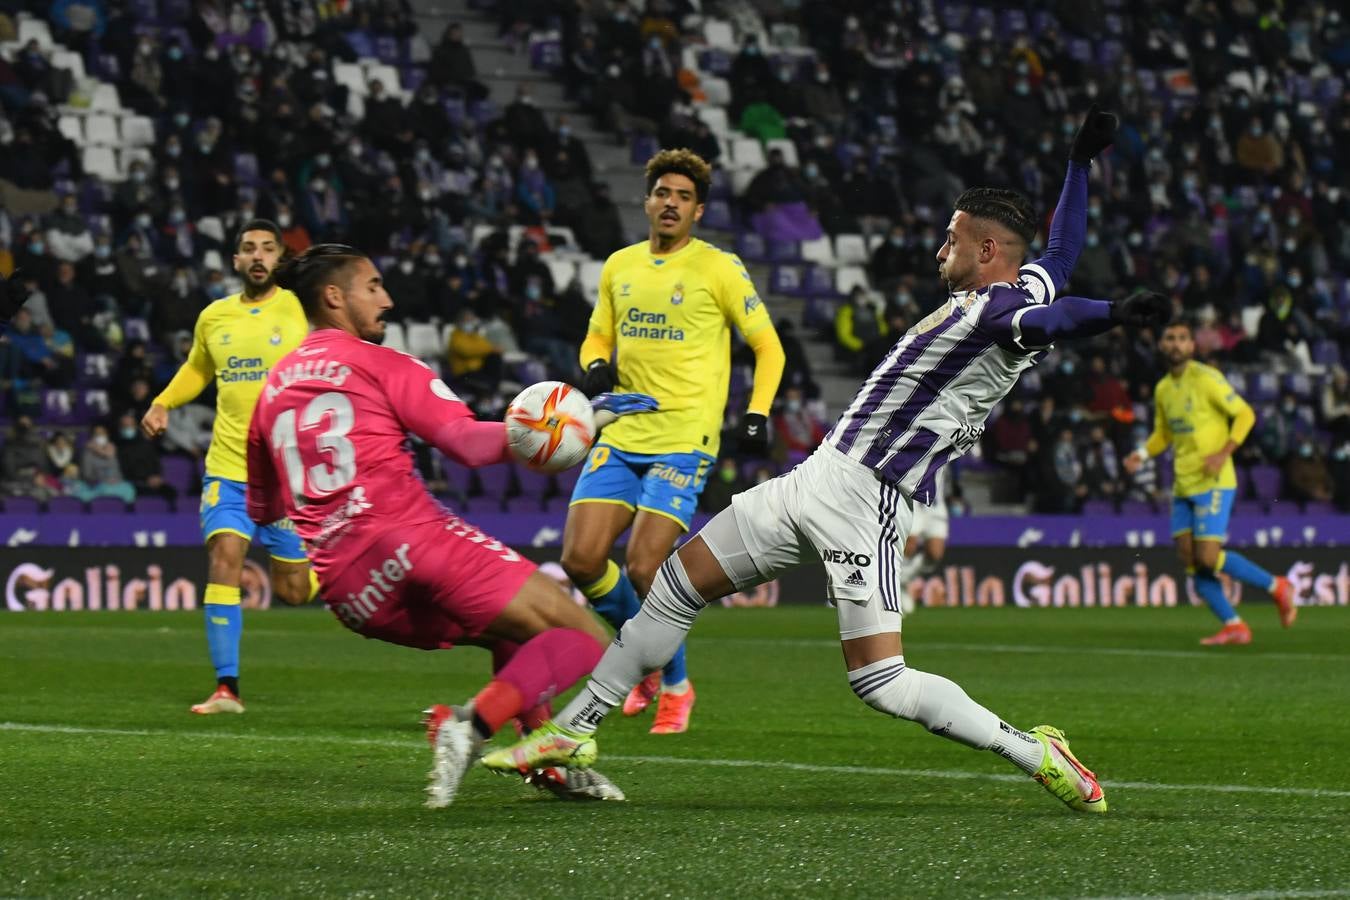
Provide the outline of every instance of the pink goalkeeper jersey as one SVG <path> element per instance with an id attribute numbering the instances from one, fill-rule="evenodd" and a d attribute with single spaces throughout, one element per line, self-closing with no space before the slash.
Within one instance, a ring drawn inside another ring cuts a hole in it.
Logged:
<path id="1" fill-rule="evenodd" d="M 260 524 L 289 516 L 320 573 L 341 557 L 349 559 L 382 531 L 444 519 L 447 512 L 428 493 L 416 469 L 406 436 L 413 433 L 453 458 L 468 465 L 483 465 L 506 460 L 505 428 L 501 422 L 476 422 L 472 412 L 428 366 L 407 354 L 364 341 L 342 330 L 325 329 L 312 332 L 296 349 L 273 365 L 252 417 L 248 442 L 248 512 Z"/>

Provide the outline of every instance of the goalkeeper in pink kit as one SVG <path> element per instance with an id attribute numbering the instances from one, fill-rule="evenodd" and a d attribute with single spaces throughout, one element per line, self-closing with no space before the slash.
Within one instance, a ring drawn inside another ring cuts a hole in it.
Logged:
<path id="1" fill-rule="evenodd" d="M 253 415 L 249 434 L 247 503 L 250 517 L 261 525 L 288 516 L 305 542 L 327 605 L 345 626 L 363 636 L 427 650 L 472 643 L 493 653 L 494 678 L 463 707 L 432 706 L 425 718 L 435 757 L 427 805 L 447 806 L 483 742 L 512 719 L 529 729 L 548 716 L 548 701 L 594 668 L 608 639 L 601 625 L 526 559 L 439 505 L 425 490 L 405 440 L 413 433 L 465 466 L 484 466 L 509 460 L 505 428 L 502 422 L 480 422 L 435 373 L 413 356 L 378 346 L 384 335 L 383 316 L 393 307 L 377 269 L 365 255 L 345 245 L 323 244 L 281 263 L 276 282 L 297 295 L 313 329 L 296 349 L 273 366 Z M 620 790 L 589 769 L 580 779 L 560 769 L 531 772 L 531 782 L 569 798 L 623 799 Z M 650 397 L 614 396 L 601 400 L 598 418 L 649 409 Z"/>

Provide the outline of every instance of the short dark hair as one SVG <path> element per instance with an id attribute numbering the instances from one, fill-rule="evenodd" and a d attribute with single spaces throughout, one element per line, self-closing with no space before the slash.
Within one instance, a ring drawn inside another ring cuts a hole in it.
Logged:
<path id="1" fill-rule="evenodd" d="M 646 184 L 646 192 L 649 196 L 659 178 L 666 174 L 677 174 L 687 176 L 694 184 L 698 203 L 704 203 L 710 190 L 711 176 L 711 167 L 701 156 L 686 148 L 662 150 L 649 159 L 645 166 Z"/>
<path id="2" fill-rule="evenodd" d="M 285 248 L 281 230 L 277 224 L 267 219 L 256 218 L 248 221 L 241 226 L 237 233 L 234 245 L 236 253 L 243 242 L 245 234 L 251 231 L 267 231 L 273 235 L 284 254 Z"/>
<path id="3" fill-rule="evenodd" d="M 1030 244 L 1034 238 L 1037 230 L 1035 212 L 1028 198 L 1016 191 L 1006 189 L 981 187 L 968 189 L 959 196 L 955 205 L 955 210 L 967 212 L 972 217 L 994 221 L 1008 229 L 1026 244 Z"/>
<path id="4" fill-rule="evenodd" d="M 346 270 L 359 260 L 368 258 L 364 253 L 348 245 L 334 243 L 314 244 L 298 255 L 283 260 L 274 272 L 274 279 L 277 286 L 296 294 L 306 315 L 312 320 L 320 308 L 320 301 L 324 286 L 341 282 L 348 274 Z"/>
<path id="5" fill-rule="evenodd" d="M 1168 321 L 1161 332 L 1159 332 L 1159 337 L 1168 330 L 1176 327 L 1185 328 L 1194 340 L 1196 327 L 1193 321 L 1189 316 L 1183 315 L 1179 315 Z"/>

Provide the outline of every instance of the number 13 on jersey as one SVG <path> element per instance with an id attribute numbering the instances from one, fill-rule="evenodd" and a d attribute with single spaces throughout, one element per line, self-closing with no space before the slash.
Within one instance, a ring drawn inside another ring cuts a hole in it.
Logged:
<path id="1" fill-rule="evenodd" d="M 297 507 L 303 507 L 309 501 L 340 490 L 352 482 L 356 474 L 355 447 L 347 436 L 356 421 L 350 399 L 341 392 L 326 392 L 313 398 L 298 415 L 296 410 L 288 409 L 276 417 L 270 438 L 273 448 L 281 453 L 289 487 Z M 317 429 L 312 445 L 300 446 L 300 435 L 308 436 Z"/>

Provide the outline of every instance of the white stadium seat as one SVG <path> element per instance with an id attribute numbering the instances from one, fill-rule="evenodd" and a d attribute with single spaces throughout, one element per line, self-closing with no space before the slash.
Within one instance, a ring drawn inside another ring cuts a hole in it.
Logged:
<path id="1" fill-rule="evenodd" d="M 119 168 L 123 171 L 127 171 L 133 162 L 138 160 L 144 163 L 147 169 L 153 171 L 155 167 L 155 162 L 149 148 L 143 147 L 127 147 L 118 151 Z"/>
<path id="2" fill-rule="evenodd" d="M 600 281 L 600 277 L 603 266 L 601 261 L 588 259 L 582 262 L 579 267 L 579 276 L 583 293 L 588 303 L 592 305 L 596 303 Z"/>
<path id="3" fill-rule="evenodd" d="M 406 328 L 408 352 L 416 356 L 430 358 L 443 356 L 448 349 L 440 344 L 440 333 L 436 326 L 430 323 L 420 322 L 409 322 Z"/>
<path id="4" fill-rule="evenodd" d="M 82 152 L 83 167 L 86 173 L 92 177 L 110 181 L 122 181 L 123 177 L 118 167 L 114 150 L 110 147 L 85 146 Z"/>
<path id="5" fill-rule="evenodd" d="M 117 89 L 114 85 L 103 82 L 97 82 L 94 87 L 90 100 L 89 108 L 91 112 L 102 111 L 117 113 L 122 109 L 120 98 Z"/>
<path id="6" fill-rule="evenodd" d="M 79 53 L 57 47 L 51 54 L 51 62 L 54 68 L 66 70 L 71 73 L 76 82 L 80 82 L 86 79 L 86 73 L 83 58 Z"/>
<path id="7" fill-rule="evenodd" d="M 335 83 L 346 87 L 352 92 L 365 96 L 367 92 L 367 79 L 361 66 L 356 63 L 335 62 L 333 70 Z"/>
<path id="8" fill-rule="evenodd" d="M 407 352 L 407 342 L 403 325 L 397 322 L 386 322 L 386 328 L 383 346 L 402 352 Z"/>
<path id="9" fill-rule="evenodd" d="M 864 269 L 859 266 L 843 266 L 836 270 L 835 277 L 835 289 L 840 294 L 846 295 L 856 286 L 860 286 L 865 289 L 869 288 L 868 278 Z"/>
<path id="10" fill-rule="evenodd" d="M 401 85 L 398 70 L 394 67 L 371 60 L 363 62 L 367 83 L 378 79 L 382 84 L 386 93 L 396 96 L 402 96 L 403 92 Z"/>
<path id="11" fill-rule="evenodd" d="M 835 255 L 841 265 L 865 265 L 870 257 L 865 239 L 861 234 L 840 234 L 836 237 L 835 246 Z"/>
<path id="12" fill-rule="evenodd" d="M 17 24 L 17 41 L 22 48 L 29 40 L 36 39 L 40 47 L 48 51 L 55 47 L 47 21 L 38 19 L 21 17 Z"/>
<path id="13" fill-rule="evenodd" d="M 708 45 L 713 48 L 734 51 L 739 50 L 736 40 L 733 27 L 730 22 L 716 19 L 707 19 L 704 24 L 704 36 Z"/>
<path id="14" fill-rule="evenodd" d="M 760 142 L 756 138 L 737 137 L 732 139 L 732 162 L 736 169 L 749 169 L 757 172 L 766 167 L 766 159 Z"/>
<path id="15" fill-rule="evenodd" d="M 766 151 L 779 150 L 783 155 L 785 164 L 795 169 L 799 164 L 797 151 L 795 143 L 791 139 L 785 138 L 770 139 L 767 143 Z"/>
<path id="16" fill-rule="evenodd" d="M 118 147 L 121 143 L 116 118 L 110 115 L 96 114 L 87 117 L 85 123 L 85 140 L 87 144 L 98 146 Z"/>
<path id="17" fill-rule="evenodd" d="M 833 248 L 827 235 L 813 240 L 802 241 L 801 254 L 804 261 L 811 262 L 826 266 L 836 266 L 836 259 Z"/>
<path id="18" fill-rule="evenodd" d="M 205 216 L 198 220 L 196 227 L 198 232 L 204 236 L 221 243 L 225 243 L 226 239 L 223 222 L 218 216 Z"/>
<path id="19" fill-rule="evenodd" d="M 82 117 L 71 115 L 61 115 L 58 121 L 58 127 L 61 134 L 78 145 L 84 143 L 84 130 Z"/>
<path id="20" fill-rule="evenodd" d="M 202 259 L 202 265 L 205 270 L 215 270 L 225 272 L 225 265 L 222 255 L 219 250 L 214 249 L 210 249 L 204 252 Z"/>
<path id="21" fill-rule="evenodd" d="M 700 78 L 700 85 L 707 98 L 707 104 L 714 106 L 720 106 L 725 107 L 731 103 L 731 91 L 729 82 L 725 79 L 703 74 Z"/>
<path id="22" fill-rule="evenodd" d="M 147 147 L 154 146 L 156 142 L 155 127 L 152 119 L 144 116 L 133 115 L 123 117 L 121 121 L 121 141 L 124 146 L 139 147 Z"/>
<path id="23" fill-rule="evenodd" d="M 712 133 L 720 137 L 729 136 L 730 126 L 726 109 L 720 106 L 707 105 L 698 109 L 697 114 L 700 119 L 707 124 Z"/>
<path id="24" fill-rule="evenodd" d="M 548 257 L 546 261 L 557 291 L 561 292 L 569 285 L 576 276 L 577 272 L 576 264 L 570 260 L 559 259 L 555 257 Z"/>

